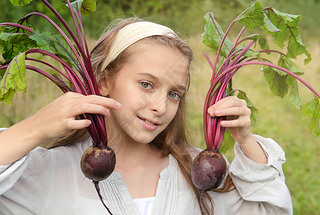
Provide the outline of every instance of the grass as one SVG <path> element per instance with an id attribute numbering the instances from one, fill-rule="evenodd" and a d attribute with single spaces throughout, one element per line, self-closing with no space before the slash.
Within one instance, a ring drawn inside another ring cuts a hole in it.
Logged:
<path id="1" fill-rule="evenodd" d="M 282 147 L 286 153 L 287 160 L 283 167 L 286 177 L 286 182 L 292 195 L 294 210 L 294 214 L 302 214 L 307 215 L 317 214 L 320 210 L 320 206 L 317 201 L 320 190 L 320 138 L 315 137 L 307 128 L 309 123 L 302 115 L 299 110 L 292 106 L 288 98 L 281 99 L 272 95 L 259 68 L 247 67 L 249 70 L 240 71 L 234 79 L 234 88 L 238 88 L 244 90 L 254 104 L 259 110 L 259 116 L 257 122 L 252 128 L 253 132 L 266 137 L 270 137 L 277 141 Z M 191 86 L 188 94 L 187 103 L 187 107 L 188 121 L 187 126 L 189 139 L 192 144 L 205 149 L 203 133 L 202 120 L 203 104 L 209 85 L 209 80 L 211 76 L 211 70 L 207 62 L 204 57 L 204 53 L 212 53 L 200 43 L 200 37 L 195 37 L 190 39 L 189 43 L 194 51 L 195 55 L 195 60 L 193 64 Z M 17 94 L 15 97 L 11 106 L 0 104 L 1 113 L 0 118 L 0 127 L 8 127 L 26 118 L 57 97 L 61 94 L 60 90 L 50 82 L 44 78 L 30 71 L 27 76 L 28 90 L 26 94 Z M 320 44 L 315 42 L 309 45 L 314 60 L 306 66 L 299 62 L 300 67 L 306 74 L 302 76 L 307 82 L 314 86 L 317 91 L 320 91 L 319 83 L 320 79 L 320 65 L 316 63 L 320 55 Z M 303 98 L 303 104 L 312 98 L 312 94 L 305 88 L 301 85 L 300 94 Z M 225 153 L 230 160 L 234 157 L 232 150 Z"/>

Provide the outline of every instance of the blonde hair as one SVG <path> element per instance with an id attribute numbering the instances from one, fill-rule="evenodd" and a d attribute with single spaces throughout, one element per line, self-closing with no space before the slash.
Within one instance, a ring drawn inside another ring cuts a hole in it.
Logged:
<path id="1" fill-rule="evenodd" d="M 189 185 L 192 189 L 199 203 L 202 214 L 213 214 L 213 204 L 210 195 L 206 192 L 200 191 L 193 185 L 190 173 L 193 160 L 190 153 L 191 147 L 187 140 L 185 128 L 186 115 L 185 102 L 185 94 L 181 100 L 176 115 L 167 128 L 150 143 L 155 145 L 161 150 L 163 155 L 172 154 L 176 159 L 183 175 Z M 109 26 L 98 40 L 92 50 L 90 55 L 93 69 L 98 83 L 102 79 L 112 79 L 133 54 L 128 48 L 118 55 L 115 60 L 111 61 L 106 68 L 103 67 L 103 63 L 109 53 L 111 44 L 118 31 L 128 24 L 145 20 L 137 18 L 132 18 L 118 21 Z M 184 41 L 177 37 L 169 37 L 161 35 L 159 36 L 151 36 L 144 39 L 179 50 L 187 60 L 190 66 L 193 56 L 192 50 Z M 74 131 L 67 136 L 55 142 L 50 148 L 77 142 L 88 137 L 86 129 Z M 224 192 L 230 190 L 232 182 L 228 176 L 229 181 L 220 192 Z M 207 198 L 210 205 L 206 204 L 203 198 Z M 190 80 L 190 76 L 189 78 L 188 85 L 189 87 Z"/>

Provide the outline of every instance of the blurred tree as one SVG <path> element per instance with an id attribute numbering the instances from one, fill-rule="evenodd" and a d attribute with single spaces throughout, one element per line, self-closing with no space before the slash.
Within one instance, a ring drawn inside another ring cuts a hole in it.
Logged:
<path id="1" fill-rule="evenodd" d="M 213 11 L 220 24 L 225 28 L 230 22 L 234 18 L 246 8 L 255 2 L 254 0 L 159 0 L 97 0 L 97 10 L 95 14 L 91 16 L 83 18 L 86 30 L 90 36 L 97 37 L 110 22 L 115 19 L 136 16 L 161 23 L 173 28 L 182 35 L 189 35 L 201 33 L 203 29 L 203 17 L 206 12 Z M 285 0 L 281 1 L 277 0 L 260 0 L 261 4 L 265 6 L 271 6 L 283 12 L 302 15 L 301 25 L 303 37 L 311 37 L 318 38 L 320 35 L 320 30 L 319 26 L 320 20 L 320 14 L 318 11 L 320 4 L 320 0 Z M 55 20 L 49 11 L 40 0 L 35 0 L 30 4 L 23 7 L 16 7 L 12 6 L 9 0 L 0 0 L 0 6 L 2 9 L 0 15 L 0 22 L 9 21 L 16 21 L 29 12 L 36 11 L 43 12 Z M 52 5 L 68 20 L 68 11 L 65 6 L 65 0 L 51 0 Z M 30 21 L 41 27 L 50 27 L 47 22 L 43 22 L 40 18 L 34 18 Z"/>
<path id="2" fill-rule="evenodd" d="M 98 0 L 96 14 L 92 17 L 99 17 L 99 19 L 89 17 L 84 19 L 84 21 L 89 28 L 93 35 L 95 35 L 107 26 L 113 19 L 136 16 L 167 25 L 173 28 L 182 34 L 190 34 L 195 27 L 197 31 L 201 30 L 198 25 L 202 23 L 203 10 L 199 9 L 199 5 L 201 6 L 204 0 L 159 0 L 128 0 Z"/>

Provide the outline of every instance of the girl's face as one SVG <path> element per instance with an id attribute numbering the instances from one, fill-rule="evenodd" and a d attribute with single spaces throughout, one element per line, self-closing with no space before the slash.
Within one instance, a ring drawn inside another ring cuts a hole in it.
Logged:
<path id="1" fill-rule="evenodd" d="M 108 128 L 112 128 L 118 135 L 120 134 L 124 141 L 129 142 L 149 143 L 166 128 L 176 115 L 180 100 L 185 92 L 188 80 L 188 61 L 179 50 L 142 40 L 138 42 L 130 47 L 131 55 L 130 59 L 115 76 L 112 80 L 107 81 L 102 88 L 102 94 L 119 101 L 122 107 L 118 110 L 111 110 L 111 115 L 107 122 Z M 118 139 L 120 141 L 119 135 Z"/>

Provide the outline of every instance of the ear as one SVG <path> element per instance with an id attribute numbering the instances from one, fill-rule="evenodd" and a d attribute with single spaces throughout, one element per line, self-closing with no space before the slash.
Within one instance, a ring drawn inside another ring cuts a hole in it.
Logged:
<path id="1" fill-rule="evenodd" d="M 109 92 L 110 92 L 109 88 L 111 83 L 107 80 L 105 76 L 101 78 L 98 82 L 99 90 L 101 95 L 106 97 L 109 96 Z"/>

